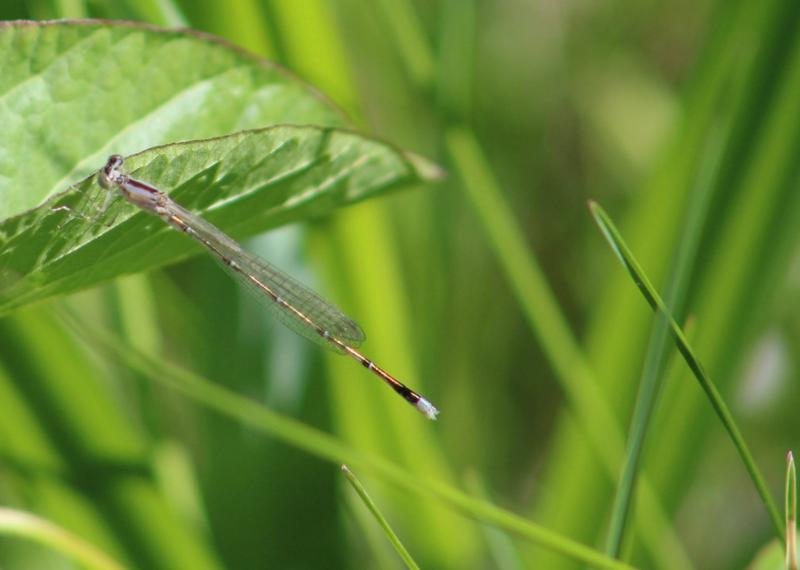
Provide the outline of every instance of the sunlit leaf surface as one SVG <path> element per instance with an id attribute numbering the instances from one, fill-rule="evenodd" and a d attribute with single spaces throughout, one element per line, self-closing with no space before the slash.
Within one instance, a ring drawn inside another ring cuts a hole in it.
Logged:
<path id="1" fill-rule="evenodd" d="M 437 169 L 420 159 L 403 154 L 389 146 L 347 132 L 311 127 L 274 127 L 219 138 L 160 147 L 131 157 L 125 164 L 132 175 L 171 193 L 175 200 L 238 236 L 291 221 L 316 216 L 337 206 L 362 199 L 377 192 L 436 176 Z M 169 228 L 164 222 L 100 187 L 92 175 L 38 208 L 0 224 L 3 240 L 0 250 L 0 310 L 4 311 L 56 294 L 69 292 L 124 274 L 150 269 L 187 255 L 197 247 L 191 240 Z"/>
<path id="2" fill-rule="evenodd" d="M 0 123 L 4 128 L 0 148 L 0 313 L 52 295 L 70 292 L 124 274 L 150 269 L 190 254 L 193 242 L 170 231 L 161 221 L 109 196 L 92 178 L 109 154 L 140 152 L 125 164 L 130 173 L 170 193 L 183 205 L 208 216 L 212 222 L 240 237 L 281 224 L 322 214 L 335 207 L 360 200 L 380 191 L 436 177 L 437 169 L 422 160 L 356 134 L 334 129 L 345 124 L 339 112 L 314 90 L 281 69 L 208 37 L 188 32 L 170 32 L 132 24 L 22 22 L 0 25 Z"/>

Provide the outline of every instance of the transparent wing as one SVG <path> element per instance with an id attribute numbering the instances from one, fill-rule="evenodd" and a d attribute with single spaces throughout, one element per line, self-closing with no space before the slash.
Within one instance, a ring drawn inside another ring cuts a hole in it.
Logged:
<path id="1" fill-rule="evenodd" d="M 330 350 L 341 352 L 341 348 L 322 337 L 317 329 L 327 332 L 332 337 L 351 347 L 358 347 L 366 338 L 360 326 L 340 310 L 303 284 L 266 261 L 244 250 L 237 242 L 203 219 L 170 200 L 169 207 L 174 210 L 173 214 L 187 224 L 196 238 L 205 246 L 231 275 L 253 292 L 262 304 L 287 326 L 300 335 Z M 298 312 L 293 311 L 287 307 L 276 302 L 264 289 L 247 277 L 252 276 Z M 230 265 L 226 260 L 234 261 L 235 265 Z M 303 315 L 307 321 L 297 314 Z"/>

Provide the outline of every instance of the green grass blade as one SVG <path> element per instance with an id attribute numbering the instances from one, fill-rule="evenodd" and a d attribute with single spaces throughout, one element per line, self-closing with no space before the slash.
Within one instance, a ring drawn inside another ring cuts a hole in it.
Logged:
<path id="1" fill-rule="evenodd" d="M 786 546 L 786 566 L 787 570 L 798 570 L 796 542 L 797 501 L 796 490 L 796 471 L 795 464 L 792 452 L 790 451 L 787 456 L 786 484 L 785 489 L 785 512 Z"/>
<path id="2" fill-rule="evenodd" d="M 134 2 L 130 0 L 126 0 L 124 3 L 137 14 L 141 16 L 143 20 L 164 26 L 176 28 L 189 26 L 186 17 L 178 4 L 172 0 L 142 0 Z"/>
<path id="3" fill-rule="evenodd" d="M 170 566 L 215 569 L 221 567 L 213 548 L 196 529 L 183 523 L 169 505 L 169 500 L 148 475 L 150 442 L 131 420 L 126 408 L 108 389 L 108 369 L 102 369 L 82 350 L 82 346 L 55 319 L 50 306 L 37 310 L 20 311 L 11 317 L 0 320 L 0 343 L 3 347 L 2 362 L 19 397 L 21 411 L 5 419 L 0 427 L 6 439 L 20 440 L 14 446 L 2 445 L 3 451 L 10 454 L 6 467 L 19 474 L 19 491 L 36 510 L 110 553 L 117 559 L 141 567 Z M 87 490 L 75 486 L 70 473 L 100 473 L 109 463 L 131 467 L 105 472 L 98 487 Z M 37 437 L 21 437 L 20 430 L 31 427 L 27 422 L 11 426 L 7 422 L 28 416 L 35 422 Z M 85 297 L 87 313 L 94 315 L 104 302 L 94 291 Z M 38 458 L 50 449 L 58 463 L 47 463 Z M 16 402 L 3 400 L 3 410 L 15 411 Z M 38 444 L 45 450 L 34 453 L 32 448 Z M 29 448 L 18 454 L 20 443 Z M 0 395 L 10 395 L 7 388 Z"/>
<path id="4" fill-rule="evenodd" d="M 623 455 L 623 436 L 592 371 L 569 327 L 535 259 L 530 255 L 521 231 L 491 172 L 474 134 L 466 129 L 453 128 L 448 134 L 447 142 L 449 152 L 498 259 L 530 325 L 552 365 L 581 427 L 594 452 L 600 460 L 610 479 L 616 477 Z M 690 568 L 691 564 L 648 482 L 642 478 L 641 520 L 643 537 L 649 549 L 665 563 Z"/>
<path id="5" fill-rule="evenodd" d="M 279 51 L 275 46 L 274 27 L 268 8 L 264 4 L 255 0 L 240 0 L 234 3 L 223 4 L 214 0 L 196 0 L 190 3 L 181 2 L 184 12 L 194 28 L 210 32 L 225 38 L 254 53 L 274 59 L 278 59 Z"/>
<path id="6" fill-rule="evenodd" d="M 596 203 L 590 202 L 589 206 L 595 220 L 614 253 L 623 265 L 653 310 L 669 319 L 670 329 L 680 352 L 705 393 L 736 448 L 748 472 L 780 538 L 784 540 L 784 528 L 777 509 L 761 474 L 728 408 L 717 389 L 703 369 L 680 328 L 671 316 L 669 311 L 622 239 L 619 233 L 603 209 Z"/>
<path id="7" fill-rule="evenodd" d="M 255 430 L 272 436 L 327 461 L 357 465 L 371 470 L 390 482 L 425 499 L 433 498 L 469 516 L 512 532 L 536 544 L 593 567 L 611 570 L 631 570 L 633 566 L 611 559 L 595 550 L 528 521 L 524 518 L 488 503 L 471 497 L 452 487 L 438 482 L 422 480 L 389 461 L 360 452 L 317 430 L 268 409 L 252 400 L 239 395 L 178 367 L 153 358 L 125 345 L 112 334 L 78 323 L 74 316 L 64 314 L 63 320 L 92 350 L 115 357 L 134 370 L 179 392 L 208 408 L 244 424 Z"/>
<path id="8" fill-rule="evenodd" d="M 309 235 L 312 258 L 322 261 L 324 280 L 332 297 L 351 309 L 370 336 L 369 355 L 381 363 L 390 363 L 393 372 L 420 391 L 437 400 L 435 374 L 424 373 L 418 333 L 426 325 L 413 317 L 417 293 L 409 287 L 415 282 L 403 248 L 412 234 L 421 243 L 430 243 L 416 258 L 432 264 L 431 254 L 438 249 L 440 236 L 428 233 L 435 216 L 430 210 L 408 212 L 402 204 L 436 201 L 436 192 L 368 203 L 331 217 L 331 223 L 316 227 Z M 444 439 L 435 435 L 441 428 L 416 421 L 392 401 L 374 398 L 373 390 L 383 388 L 374 383 L 355 390 L 350 387 L 353 371 L 349 363 L 333 355 L 326 355 L 325 364 L 333 428 L 341 439 L 356 447 L 391 457 L 419 476 L 454 484 L 457 480 Z M 300 3 L 277 3 L 271 9 L 280 25 L 281 51 L 285 64 L 322 87 L 338 103 L 353 111 L 356 122 L 370 122 L 370 128 L 388 134 L 389 130 L 370 121 L 375 117 L 369 107 L 361 111 L 362 95 L 350 79 L 364 72 L 349 46 L 357 34 L 348 24 L 334 17 L 328 0 L 313 0 Z M 482 555 L 476 525 L 430 501 L 411 506 L 394 490 L 375 488 L 375 498 L 383 504 L 395 503 L 392 512 L 395 525 L 404 529 L 404 541 L 414 544 L 414 558 L 434 567 L 463 567 Z M 405 104 L 398 107 L 385 98 L 382 107 L 397 110 L 391 114 L 404 122 L 416 140 L 427 139 L 416 118 L 403 119 Z M 358 8 L 368 18 L 380 20 L 378 4 Z M 422 149 L 434 146 L 431 142 L 421 145 L 395 131 L 390 135 Z M 386 84 L 379 88 L 398 93 L 408 86 L 404 84 L 395 89 Z M 402 219 L 413 221 L 413 228 L 402 228 Z M 386 77 L 369 81 L 378 86 Z M 385 35 L 390 40 L 394 37 L 391 32 Z"/>
<path id="9" fill-rule="evenodd" d="M 668 320 L 660 313 L 656 318 L 648 347 L 639 390 L 634 408 L 623 470 L 614 499 L 607 537 L 606 551 L 610 556 L 618 557 L 635 488 L 643 445 L 651 420 L 653 409 L 661 387 L 668 343 Z M 690 269 L 694 263 L 699 249 L 702 233 L 713 192 L 713 180 L 718 169 L 721 156 L 722 144 L 718 131 L 712 131 L 706 150 L 703 154 L 706 158 L 699 170 L 696 191 L 691 193 L 687 211 L 686 229 L 681 238 L 666 295 L 667 305 L 676 311 L 683 305 L 690 276 Z"/>
<path id="10" fill-rule="evenodd" d="M 404 546 L 364 487 L 358 479 L 346 465 L 342 465 L 341 469 L 347 480 L 354 489 L 365 505 L 369 510 L 385 533 L 387 538 L 403 561 L 408 569 L 419 569 L 419 567 L 411 555 Z"/>
<path id="11" fill-rule="evenodd" d="M 418 373 L 418 354 L 414 349 L 415 322 L 410 318 L 408 291 L 404 287 L 404 272 L 389 228 L 391 224 L 385 205 L 377 202 L 349 210 L 336 218 L 328 229 L 315 233 L 314 251 L 327 260 L 325 272 L 333 286 L 334 298 L 345 300 L 370 336 L 370 357 L 391 364 L 392 370 L 429 397 L 439 401 L 433 377 Z M 374 384 L 353 391 L 351 363 L 329 353 L 326 359 L 336 432 L 354 446 L 393 457 L 419 476 L 423 476 L 455 484 L 457 478 L 448 462 L 449 451 L 438 436 L 439 427 L 429 422 L 420 423 L 392 401 L 374 397 L 380 387 Z M 426 503 L 415 508 L 399 507 L 408 532 L 406 540 L 415 540 L 414 556 L 435 567 L 451 562 L 460 567 L 478 555 L 479 535 L 471 522 Z M 454 533 L 466 542 L 464 546 L 447 541 Z M 356 250 L 359 255 L 346 255 Z M 380 306 L 380 311 L 369 309 Z"/>
<path id="12" fill-rule="evenodd" d="M 789 106 L 773 104 L 777 89 L 791 66 L 787 47 L 797 42 L 797 4 L 769 0 L 765 2 L 718 2 L 690 81 L 677 93 L 680 118 L 642 188 L 626 204 L 625 235 L 654 278 L 663 282 L 679 236 L 686 202 L 709 129 L 723 116 L 731 117 L 732 137 L 727 146 L 710 227 L 725 228 L 718 238 L 703 239 L 703 259 L 710 261 L 695 268 L 690 301 L 700 314 L 701 333 L 695 343 L 720 384 L 732 382 L 746 354 L 751 331 L 764 321 L 766 295 L 771 294 L 789 262 L 775 248 L 781 241 L 795 248 L 796 228 L 778 217 L 764 218 L 769 211 L 790 212 L 786 192 L 797 194 L 794 183 L 787 187 L 783 176 L 794 170 L 795 134 L 797 113 Z M 631 402 L 641 368 L 639 359 L 630 357 L 642 353 L 654 317 L 637 296 L 628 294 L 629 276 L 623 271 L 610 278 L 590 315 L 585 344 L 606 393 L 613 402 Z M 707 412 L 705 397 L 696 398 L 695 386 L 687 383 L 649 444 L 660 451 L 649 456 L 647 468 L 668 509 L 675 510 L 684 501 L 706 446 L 711 445 L 706 427 L 718 420 Z M 570 534 L 587 539 L 602 531 L 601 516 L 610 504 L 604 483 L 576 488 L 567 479 L 570 473 L 596 468 L 574 429 L 560 429 L 545 478 L 548 488 L 559 488 L 559 500 L 546 502 L 536 513 L 544 517 L 559 516 Z M 773 130 L 766 115 L 780 117 Z M 742 46 L 746 53 L 730 51 L 730 45 Z M 587 505 L 594 505 L 591 518 L 586 516 Z M 798 86 L 797 81 L 787 77 L 786 85 Z M 792 100 L 795 107 L 799 100 L 795 93 Z M 782 228 L 792 228 L 781 236 Z"/>
<path id="13" fill-rule="evenodd" d="M 437 171 L 418 157 L 412 159 L 392 147 L 351 133 L 324 128 L 283 126 L 243 132 L 219 138 L 157 147 L 130 157 L 125 166 L 131 174 L 162 189 L 187 208 L 201 212 L 215 224 L 238 237 L 288 222 L 322 214 L 339 205 L 362 200 L 381 192 L 422 181 Z M 176 260 L 198 250 L 195 244 L 159 221 L 116 197 L 101 215 L 97 213 L 110 196 L 92 176 L 36 208 L 0 224 L 0 233 L 5 239 L 0 254 L 0 313 L 54 295 L 71 292 L 123 274 L 150 269 Z M 96 217 L 94 222 L 63 212 L 64 208 Z"/>
<path id="14" fill-rule="evenodd" d="M 87 8 L 83 0 L 55 0 L 54 4 L 54 9 L 59 18 L 87 18 Z"/>
<path id="15" fill-rule="evenodd" d="M 383 12 L 387 22 L 387 29 L 391 31 L 402 60 L 406 67 L 409 74 L 418 85 L 427 86 L 433 78 L 435 67 L 435 62 L 423 30 L 418 21 L 413 3 L 406 0 L 378 0 L 378 4 Z"/>
<path id="16" fill-rule="evenodd" d="M 483 524 L 482 530 L 493 560 L 494 566 L 498 570 L 521 570 L 525 566 L 519 553 L 508 534 L 496 528 L 494 528 Z M 483 500 L 489 500 L 488 491 L 484 482 L 476 471 L 469 471 L 465 476 L 465 483 L 468 491 L 473 495 Z"/>
<path id="17" fill-rule="evenodd" d="M 270 7 L 270 15 L 276 30 L 276 44 L 283 64 L 319 87 L 340 106 L 357 117 L 357 109 L 359 98 L 352 81 L 352 73 L 346 64 L 347 58 L 346 43 L 340 35 L 334 14 L 335 8 L 325 0 L 306 0 L 301 3 L 292 2 L 280 3 Z"/>
<path id="18" fill-rule="evenodd" d="M 437 80 L 438 100 L 442 114 L 454 121 L 469 122 L 472 115 L 475 84 L 474 77 L 477 64 L 475 60 L 478 52 L 475 44 L 477 40 L 476 27 L 478 22 L 477 9 L 475 0 L 444 0 L 441 7 L 442 14 L 438 32 L 438 62 Z"/>
<path id="19" fill-rule="evenodd" d="M 0 507 L 0 535 L 12 536 L 27 539 L 49 547 L 61 553 L 65 556 L 88 568 L 95 570 L 122 570 L 122 566 L 94 546 L 60 527 L 44 519 L 23 511 Z"/>

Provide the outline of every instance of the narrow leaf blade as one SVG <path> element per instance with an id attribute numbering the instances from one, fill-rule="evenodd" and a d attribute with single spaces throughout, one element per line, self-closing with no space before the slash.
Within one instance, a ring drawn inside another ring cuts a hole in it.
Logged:
<path id="1" fill-rule="evenodd" d="M 737 450 L 772 521 L 778 536 L 784 541 L 784 528 L 776 506 L 770 494 L 763 477 L 730 411 L 716 387 L 704 370 L 684 334 L 622 238 L 615 226 L 606 213 L 597 203 L 590 201 L 589 208 L 598 226 L 615 254 L 629 274 L 653 310 L 668 319 L 671 332 L 679 351 L 704 391 Z"/>

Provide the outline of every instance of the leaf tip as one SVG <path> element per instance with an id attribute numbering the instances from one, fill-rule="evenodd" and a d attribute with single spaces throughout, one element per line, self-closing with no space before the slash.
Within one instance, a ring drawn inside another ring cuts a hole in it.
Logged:
<path id="1" fill-rule="evenodd" d="M 587 199 L 587 206 L 592 216 L 598 224 L 600 223 L 602 218 L 603 210 L 599 203 L 592 199 Z"/>
<path id="2" fill-rule="evenodd" d="M 437 182 L 446 178 L 447 174 L 445 170 L 437 164 L 432 161 L 412 152 L 403 152 L 404 155 L 413 168 L 416 175 L 424 182 Z"/>

